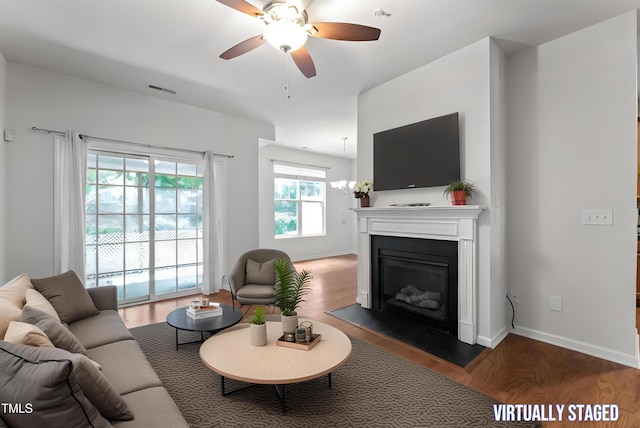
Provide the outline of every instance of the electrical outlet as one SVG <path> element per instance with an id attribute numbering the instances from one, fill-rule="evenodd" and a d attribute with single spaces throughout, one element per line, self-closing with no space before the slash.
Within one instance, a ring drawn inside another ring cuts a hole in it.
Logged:
<path id="1" fill-rule="evenodd" d="M 609 226 L 613 224 L 613 214 L 612 209 L 582 209 L 582 225 L 592 225 Z"/>
<path id="2" fill-rule="evenodd" d="M 520 302 L 518 290 L 511 290 L 510 293 L 510 297 L 513 303 L 519 303 Z"/>
<path id="3" fill-rule="evenodd" d="M 563 304 L 562 301 L 562 297 L 554 296 L 550 296 L 550 304 L 549 306 L 550 310 L 555 311 L 562 312 L 562 308 Z"/>

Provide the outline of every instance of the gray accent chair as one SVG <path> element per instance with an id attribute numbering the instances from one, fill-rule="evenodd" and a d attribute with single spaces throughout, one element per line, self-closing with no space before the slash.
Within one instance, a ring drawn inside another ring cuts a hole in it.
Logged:
<path id="1" fill-rule="evenodd" d="M 242 254 L 236 263 L 229 276 L 229 282 L 233 300 L 237 300 L 242 305 L 270 305 L 275 304 L 275 272 L 272 279 L 259 284 L 248 281 L 246 276 L 248 259 L 258 263 L 263 263 L 283 258 L 290 261 L 290 257 L 283 251 L 275 249 L 255 249 Z"/>

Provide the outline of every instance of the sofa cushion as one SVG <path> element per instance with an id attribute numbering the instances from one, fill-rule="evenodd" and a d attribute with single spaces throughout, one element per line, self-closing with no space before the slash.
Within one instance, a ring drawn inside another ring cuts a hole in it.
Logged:
<path id="1" fill-rule="evenodd" d="M 135 340 L 124 340 L 89 349 L 87 350 L 89 358 L 99 363 L 102 368 L 102 372 L 109 380 L 118 394 L 123 395 L 131 392 L 162 385 L 161 381 L 148 362 L 138 344 Z"/>
<path id="2" fill-rule="evenodd" d="M 238 289 L 237 295 L 244 298 L 250 298 L 261 299 L 270 298 L 274 296 L 275 291 L 275 287 L 272 285 L 261 285 L 249 284 L 244 286 L 239 290 Z"/>
<path id="3" fill-rule="evenodd" d="M 133 337 L 123 322 L 118 312 L 114 310 L 102 310 L 99 314 L 92 317 L 86 318 L 69 325 L 70 330 L 87 349 L 123 340 L 132 340 Z"/>
<path id="4" fill-rule="evenodd" d="M 25 301 L 26 289 L 33 289 L 33 286 L 28 275 L 24 274 L 21 274 L 0 287 L 0 299 L 5 299 L 10 301 L 20 308 L 24 307 Z"/>
<path id="5" fill-rule="evenodd" d="M 11 343 L 39 347 L 54 347 L 53 343 L 41 329 L 34 325 L 22 322 L 13 321 L 9 324 L 4 340 Z"/>
<path id="6" fill-rule="evenodd" d="M 41 359 L 37 356 L 42 352 L 59 351 L 54 348 L 39 348 L 5 342 L 0 342 L 0 367 L 4 367 L 0 374 L 0 402 L 25 405 L 30 404 L 31 412 L 27 411 L 14 413 L 4 412 L 2 417 L 9 426 L 60 428 L 90 426 L 104 428 L 111 426 L 84 394 L 73 371 L 73 365 L 70 359 Z"/>
<path id="7" fill-rule="evenodd" d="M 273 285 L 275 282 L 275 267 L 276 258 L 262 263 L 260 263 L 251 259 L 247 259 L 245 281 L 246 284 L 258 284 Z"/>
<path id="8" fill-rule="evenodd" d="M 9 325 L 12 321 L 18 321 L 20 318 L 22 310 L 11 301 L 7 299 L 0 298 L 0 340 L 4 338 L 7 329 Z"/>
<path id="9" fill-rule="evenodd" d="M 34 289 L 25 290 L 27 291 L 25 296 L 26 300 L 25 304 L 38 309 L 48 314 L 59 322 L 60 322 L 59 316 L 55 309 L 47 299 L 40 293 Z"/>
<path id="10" fill-rule="evenodd" d="M 31 280 L 33 287 L 43 295 L 51 304 L 55 309 L 59 316 L 61 321 L 70 324 L 74 322 L 97 314 L 98 312 L 84 285 L 72 270 L 62 274 L 46 278 L 34 279 Z"/>
<path id="11" fill-rule="evenodd" d="M 90 359 L 83 355 L 79 354 L 73 354 L 65 350 L 54 348 L 43 349 L 31 348 L 21 352 L 22 357 L 32 361 L 61 360 L 71 360 L 73 372 L 84 394 L 103 416 L 108 419 L 131 420 L 133 416 L 122 397 L 116 392 L 109 381 Z"/>
<path id="12" fill-rule="evenodd" d="M 135 415 L 135 420 L 126 422 L 112 421 L 113 427 L 140 428 L 157 427 L 161 426 L 175 428 L 188 428 L 189 426 L 186 422 L 172 399 L 164 387 L 153 387 L 140 391 L 136 391 L 123 395 L 124 400 Z"/>
<path id="13" fill-rule="evenodd" d="M 55 346 L 73 353 L 77 353 L 86 354 L 86 349 L 78 339 L 65 327 L 58 321 L 50 315 L 45 312 L 38 309 L 27 304 L 24 307 L 20 317 L 20 321 L 34 325 L 40 328 L 48 337 Z"/>

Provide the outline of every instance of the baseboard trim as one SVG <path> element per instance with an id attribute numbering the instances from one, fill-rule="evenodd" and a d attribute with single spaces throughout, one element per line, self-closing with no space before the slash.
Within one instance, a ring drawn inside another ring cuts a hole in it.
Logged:
<path id="1" fill-rule="evenodd" d="M 636 328 L 635 341 L 635 347 L 636 353 L 635 358 L 636 368 L 640 368 L 640 336 L 638 335 L 638 331 Z"/>
<path id="2" fill-rule="evenodd" d="M 509 332 L 504 326 L 497 334 L 490 338 L 484 336 L 478 335 L 477 339 L 477 343 L 483 346 L 493 349 L 499 345 L 507 336 Z"/>
<path id="3" fill-rule="evenodd" d="M 554 345 L 610 361 L 634 368 L 640 368 L 639 341 L 637 330 L 635 337 L 635 351 L 634 355 L 622 353 L 591 344 L 527 328 L 516 326 L 511 332 L 518 335 Z"/>

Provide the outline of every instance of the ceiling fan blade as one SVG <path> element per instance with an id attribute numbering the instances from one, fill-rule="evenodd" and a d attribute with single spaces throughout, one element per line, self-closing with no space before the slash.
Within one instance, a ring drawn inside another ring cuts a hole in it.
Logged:
<path id="1" fill-rule="evenodd" d="M 293 60 L 299 69 L 305 77 L 310 78 L 316 76 L 316 71 L 314 63 L 307 49 L 303 46 L 296 50 L 291 52 Z"/>
<path id="2" fill-rule="evenodd" d="M 250 51 L 264 44 L 267 41 L 260 35 L 248 39 L 232 47 L 220 55 L 220 58 L 227 60 L 234 58 Z"/>
<path id="3" fill-rule="evenodd" d="M 254 17 L 258 17 L 264 15 L 264 12 L 251 4 L 243 0 L 217 0 L 218 2 L 241 12 L 249 15 Z"/>
<path id="4" fill-rule="evenodd" d="M 369 41 L 378 40 L 381 32 L 381 30 L 377 28 L 351 23 L 325 22 L 311 24 L 311 29 L 309 32 L 311 36 L 328 39 L 348 41 Z"/>

